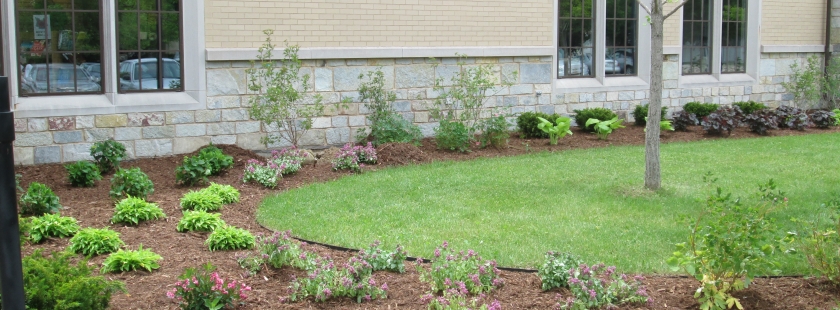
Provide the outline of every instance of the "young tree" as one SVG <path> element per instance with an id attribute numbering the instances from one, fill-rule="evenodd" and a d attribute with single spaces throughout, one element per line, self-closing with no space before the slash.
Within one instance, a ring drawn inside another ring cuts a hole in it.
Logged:
<path id="1" fill-rule="evenodd" d="M 650 0 L 650 6 L 646 5 L 647 0 L 636 0 L 649 16 L 648 21 L 651 26 L 651 66 L 650 99 L 648 111 L 648 120 L 661 120 L 661 112 L 663 81 L 663 43 L 664 23 L 666 19 L 675 13 L 690 0 Z M 651 121 L 646 124 L 645 153 L 645 187 L 652 190 L 658 190 L 661 186 L 660 151 L 660 122 Z M 679 3 L 669 13 L 665 14 L 665 8 L 666 3 Z"/>

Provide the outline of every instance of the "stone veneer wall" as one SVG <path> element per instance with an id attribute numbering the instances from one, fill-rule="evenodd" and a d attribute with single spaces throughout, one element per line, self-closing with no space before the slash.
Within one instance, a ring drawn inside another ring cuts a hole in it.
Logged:
<path id="1" fill-rule="evenodd" d="M 129 158 L 161 156 L 191 152 L 206 144 L 235 144 L 248 149 L 264 149 L 258 139 L 266 133 L 260 122 L 249 119 L 247 103 L 245 70 L 251 66 L 248 62 L 211 62 L 207 64 L 207 110 L 184 111 L 15 119 L 15 163 L 32 164 L 66 162 L 89 159 L 89 149 L 92 143 L 113 138 L 126 146 Z M 457 58 L 444 58 L 436 68 L 432 61 L 420 58 L 407 59 L 329 60 L 306 60 L 301 71 L 310 75 L 311 88 L 323 96 L 328 115 L 314 119 L 314 128 L 303 138 L 302 145 L 312 147 L 343 144 L 351 141 L 358 130 L 365 127 L 365 107 L 355 102 L 344 108 L 337 105 L 343 97 L 358 97 L 359 74 L 381 67 L 385 74 L 387 87 L 397 92 L 398 99 L 394 104 L 395 109 L 419 125 L 426 136 L 431 136 L 437 123 L 429 119 L 428 103 L 437 96 L 432 87 L 437 77 L 447 81 L 458 71 Z M 488 102 L 494 107 L 510 107 L 512 113 L 534 111 L 572 115 L 574 110 L 590 107 L 605 107 L 615 110 L 623 117 L 629 117 L 629 113 L 636 105 L 648 103 L 649 92 L 645 90 L 628 91 L 579 92 L 569 89 L 552 89 L 551 56 L 530 57 L 470 58 L 466 62 L 470 64 L 491 64 L 499 77 L 509 78 L 511 72 L 518 72 L 514 86 L 502 90 Z M 672 112 L 688 102 L 695 101 L 729 104 L 733 102 L 751 100 L 774 104 L 788 103 L 793 97 L 785 93 L 780 83 L 786 80 L 791 64 L 804 62 L 810 54 L 785 53 L 781 54 L 763 54 L 760 63 L 760 82 L 756 85 L 746 86 L 679 88 L 678 59 L 676 55 L 666 55 L 664 103 Z"/>

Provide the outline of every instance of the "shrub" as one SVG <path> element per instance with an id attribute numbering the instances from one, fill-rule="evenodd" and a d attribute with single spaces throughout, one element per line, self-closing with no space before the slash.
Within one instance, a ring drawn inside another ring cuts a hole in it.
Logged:
<path id="1" fill-rule="evenodd" d="M 495 261 L 485 261 L 472 250 L 465 252 L 457 253 L 448 247 L 448 243 L 444 242 L 441 247 L 436 248 L 430 270 L 426 270 L 418 265 L 418 270 L 421 280 L 431 285 L 432 293 L 441 292 L 452 288 L 459 289 L 460 286 L 464 286 L 469 293 L 476 294 L 488 292 L 504 284 L 503 280 L 499 276 L 500 272 L 496 267 Z"/>
<path id="2" fill-rule="evenodd" d="M 835 113 L 823 110 L 819 110 L 811 113 L 811 119 L 816 127 L 824 129 L 836 125 Z"/>
<path id="3" fill-rule="evenodd" d="M 778 129 L 778 122 L 776 114 L 771 111 L 764 110 L 760 110 L 748 115 L 744 119 L 751 131 L 761 135 L 766 135 L 769 129 Z"/>
<path id="4" fill-rule="evenodd" d="M 183 196 L 180 200 L 180 205 L 183 210 L 212 211 L 217 211 L 221 209 L 223 204 L 223 201 L 221 197 L 209 191 L 202 190 L 200 191 L 190 191 Z"/>
<path id="5" fill-rule="evenodd" d="M 37 216 L 49 213 L 57 213 L 62 207 L 59 203 L 59 199 L 47 185 L 36 182 L 32 182 L 20 199 L 20 213 L 26 215 L 33 215 Z"/>
<path id="6" fill-rule="evenodd" d="M 747 101 L 745 102 L 737 102 L 733 103 L 733 106 L 736 106 L 740 108 L 743 113 L 743 114 L 748 115 L 755 113 L 754 112 L 766 109 L 768 108 L 763 104 L 752 101 Z"/>
<path id="7" fill-rule="evenodd" d="M 156 269 L 160 268 L 158 262 L 164 258 L 148 249 L 144 249 L 141 244 L 137 250 L 132 250 L 126 251 L 121 249 L 116 252 L 111 254 L 104 260 L 100 273 L 125 272 L 139 270 L 144 270 L 151 272 Z"/>
<path id="8" fill-rule="evenodd" d="M 181 280 L 173 284 L 174 288 L 166 293 L 167 297 L 177 301 L 181 309 L 193 310 L 235 308 L 243 304 L 247 297 L 246 293 L 252 289 L 243 283 L 239 283 L 235 280 L 226 280 L 220 277 L 212 264 L 208 263 L 200 270 L 193 268 L 187 268 L 179 278 Z"/>
<path id="9" fill-rule="evenodd" d="M 572 274 L 572 270 L 581 264 L 581 261 L 576 257 L 568 253 L 554 252 L 548 252 L 545 256 L 545 260 L 538 270 L 538 274 L 541 280 L 541 287 L 544 292 L 554 288 L 569 288 L 569 280 Z"/>
<path id="10" fill-rule="evenodd" d="M 518 130 L 522 138 L 548 138 L 549 136 L 546 132 L 542 131 L 538 126 L 540 123 L 539 117 L 550 121 L 553 125 L 557 125 L 554 121 L 562 115 L 555 114 L 549 115 L 545 113 L 535 112 L 526 112 L 521 114 L 517 118 L 517 124 Z"/>
<path id="11" fill-rule="evenodd" d="M 801 109 L 794 107 L 784 105 L 779 107 L 774 111 L 778 118 L 780 128 L 788 128 L 788 119 L 793 117 L 805 113 Z"/>
<path id="12" fill-rule="evenodd" d="M 366 164 L 375 164 L 377 160 L 376 150 L 369 141 L 367 146 L 354 146 L 350 143 L 346 144 L 337 155 L 335 160 L 332 162 L 333 170 L 342 170 L 344 169 L 356 172 L 361 172 L 361 168 Z"/>
<path id="13" fill-rule="evenodd" d="M 379 240 L 373 242 L 368 249 L 363 249 L 358 253 L 357 257 L 371 265 L 372 271 L 376 271 L 383 270 L 402 273 L 405 273 L 405 266 L 404 262 L 408 254 L 404 251 L 403 247 L 398 245 L 393 251 L 389 251 L 381 249 Z"/>
<path id="14" fill-rule="evenodd" d="M 281 174 L 284 175 L 292 174 L 298 172 L 301 168 L 302 162 L 305 160 L 306 156 L 303 150 L 300 150 L 294 147 L 281 149 L 280 151 L 274 150 L 273 149 L 270 161 L 280 167 L 283 167 Z"/>
<path id="15" fill-rule="evenodd" d="M 397 113 L 392 105 L 396 98 L 396 93 L 385 89 L 385 80 L 383 72 L 379 68 L 375 71 L 371 71 L 367 73 L 367 82 L 363 73 L 359 75 L 360 84 L 359 89 L 359 99 L 370 112 L 367 117 L 371 125 L 370 127 L 371 131 L 368 136 L 364 130 L 359 132 L 359 136 L 356 141 L 365 141 L 369 136 L 374 146 L 392 142 L 419 144 L 422 134 L 419 127 L 410 122 Z"/>
<path id="16" fill-rule="evenodd" d="M 812 124 L 807 114 L 803 113 L 799 113 L 791 116 L 786 119 L 785 123 L 785 127 L 796 130 L 804 131 L 804 130 L 812 125 Z"/>
<path id="17" fill-rule="evenodd" d="M 688 112 L 694 114 L 697 119 L 700 120 L 704 119 L 707 116 L 716 111 L 720 108 L 718 104 L 711 103 L 689 102 L 683 106 L 683 110 Z"/>
<path id="18" fill-rule="evenodd" d="M 480 132 L 479 140 L 482 147 L 492 146 L 498 148 L 507 145 L 509 137 L 508 129 L 509 125 L 505 115 L 501 114 L 495 114 L 492 117 L 480 120 L 478 125 L 478 129 Z"/>
<path id="19" fill-rule="evenodd" d="M 221 198 L 222 202 L 225 204 L 230 204 L 239 202 L 240 192 L 232 186 L 228 185 L 223 185 L 211 182 L 209 187 L 202 190 L 217 196 Z"/>
<path id="20" fill-rule="evenodd" d="M 585 131 L 590 132 L 595 132 L 596 130 L 594 126 L 587 124 L 590 119 L 595 119 L 599 121 L 605 121 L 610 120 L 618 117 L 615 113 L 609 109 L 603 108 L 587 108 L 582 110 L 573 110 L 576 114 L 574 118 L 577 125 L 582 127 Z"/>
<path id="21" fill-rule="evenodd" d="M 439 122 L 439 126 L 435 128 L 435 141 L 438 149 L 443 149 L 452 151 L 465 152 L 469 151 L 471 138 L 467 127 L 462 122 L 453 122 L 444 119 Z"/>
<path id="22" fill-rule="evenodd" d="M 837 74 L 838 68 L 835 60 L 827 68 L 823 69 L 822 62 L 817 55 L 808 58 L 806 66 L 800 70 L 799 64 L 795 62 L 790 66 L 791 72 L 789 76 L 789 82 L 783 82 L 781 83 L 787 93 L 793 94 L 794 104 L 803 107 L 815 107 L 820 103 L 824 87 L 828 95 L 829 99 L 834 99 L 832 95 L 836 94 L 836 90 L 832 90 L 832 88 L 838 86 Z M 824 74 L 825 71 L 829 71 L 829 75 Z"/>
<path id="23" fill-rule="evenodd" d="M 50 237 L 64 238 L 74 236 L 79 230 L 79 225 L 76 219 L 71 217 L 63 217 L 57 214 L 45 214 L 41 216 L 32 218 L 30 232 L 30 240 L 35 243 L 39 243 L 44 240 Z"/>
<path id="24" fill-rule="evenodd" d="M 230 250 L 249 249 L 254 247 L 255 243 L 255 237 L 247 230 L 226 225 L 215 229 L 208 237 L 205 243 L 209 248 L 210 251 L 225 250 Z"/>
<path id="25" fill-rule="evenodd" d="M 631 282 L 625 274 L 616 274 L 614 266 L 607 267 L 603 264 L 597 264 L 590 267 L 585 264 L 581 264 L 570 271 L 569 288 L 573 296 L 565 299 L 560 299 L 558 305 L 560 309 L 568 309 L 579 310 L 605 307 L 607 309 L 612 309 L 622 304 L 629 303 L 645 303 L 649 306 L 653 306 L 653 302 L 642 283 L 643 277 L 637 275 Z"/>
<path id="26" fill-rule="evenodd" d="M 539 117 L 538 118 L 539 122 L 538 128 L 545 133 L 547 133 L 549 137 L 551 145 L 557 145 L 559 139 L 572 134 L 570 129 L 571 125 L 571 119 L 567 117 L 559 117 L 552 121 Z"/>
<path id="27" fill-rule="evenodd" d="M 224 171 L 233 166 L 233 157 L 225 154 L 218 148 L 212 145 L 210 145 L 205 147 L 200 150 L 197 156 L 203 159 L 210 167 L 210 175 L 217 175 Z"/>
<path id="28" fill-rule="evenodd" d="M 207 177 L 211 175 L 212 169 L 211 165 L 203 158 L 199 156 L 185 156 L 181 165 L 177 167 L 175 171 L 176 183 L 190 186 L 197 184 L 205 183 L 208 181 Z"/>
<path id="29" fill-rule="evenodd" d="M 276 164 L 272 162 L 264 163 L 258 160 L 253 159 L 249 159 L 244 170 L 243 181 L 244 182 L 254 181 L 263 186 L 269 188 L 275 188 L 279 179 L 282 177 L 282 172 L 285 168 L 285 166 Z"/>
<path id="30" fill-rule="evenodd" d="M 110 300 L 113 293 L 126 291 L 122 282 L 116 281 L 110 281 L 101 276 L 93 276 L 93 270 L 84 259 L 72 266 L 73 254 L 66 252 L 54 252 L 50 258 L 42 255 L 40 250 L 36 250 L 32 255 L 22 258 L 25 299 L 26 309 L 70 309 L 103 310 L 108 309 Z"/>
<path id="31" fill-rule="evenodd" d="M 120 238 L 120 234 L 117 232 L 107 228 L 100 229 L 92 228 L 86 228 L 81 230 L 74 236 L 70 240 L 69 250 L 76 253 L 82 254 L 89 257 L 114 252 L 118 250 L 124 243 Z"/>
<path id="32" fill-rule="evenodd" d="M 121 162 L 126 156 L 126 151 L 124 145 L 111 139 L 110 140 L 95 142 L 91 147 L 90 154 L 94 159 L 98 166 L 101 173 L 108 173 L 119 167 Z"/>
<path id="33" fill-rule="evenodd" d="M 637 126 L 645 126 L 648 115 L 648 103 L 643 105 L 637 105 L 631 115 L 634 117 L 634 124 Z M 665 120 L 666 118 L 668 108 L 663 106 L 661 109 L 661 120 Z"/>
<path id="34" fill-rule="evenodd" d="M 23 245 L 29 240 L 29 236 L 32 226 L 32 217 L 27 217 L 23 218 L 18 215 L 19 230 L 20 244 Z"/>
<path id="35" fill-rule="evenodd" d="M 85 187 L 89 187 L 94 185 L 96 181 L 102 179 L 99 169 L 94 163 L 87 161 L 79 161 L 75 163 L 66 165 L 65 166 L 66 171 L 67 169 L 69 182 L 74 186 Z"/>
<path id="36" fill-rule="evenodd" d="M 840 126 L 840 109 L 835 109 L 831 111 L 833 112 L 831 113 L 835 113 L 834 114 L 833 118 L 835 119 L 835 125 L 836 125 Z M 22 191 L 22 188 L 21 190 L 19 186 L 18 189 Z M 17 181 L 17 178 L 16 179 Z"/>
<path id="37" fill-rule="evenodd" d="M 682 131 L 687 131 L 688 127 L 697 125 L 699 122 L 695 115 L 695 114 L 683 110 L 673 114 L 673 119 L 672 124 L 675 130 Z"/>
<path id="38" fill-rule="evenodd" d="M 773 220 L 768 217 L 769 213 L 784 205 L 781 192 L 774 192 L 777 188 L 771 179 L 767 184 L 759 186 L 760 200 L 755 202 L 732 198 L 732 194 L 724 194 L 720 188 L 707 198 L 705 208 L 696 221 L 692 221 L 688 226 L 689 234 L 688 242 L 676 244 L 676 250 L 667 261 L 673 271 L 681 270 L 702 283 L 695 295 L 702 309 L 726 309 L 728 305 L 736 305 L 739 309 L 743 308 L 738 300 L 731 293 L 749 286 L 755 276 L 777 273 L 778 264 L 771 256 L 776 250 L 776 246 L 781 240 L 776 238 L 777 232 Z"/>
<path id="39" fill-rule="evenodd" d="M 835 200 L 825 204 L 821 205 L 820 211 L 811 220 L 806 222 L 798 220 L 804 227 L 804 231 L 799 233 L 801 237 L 797 239 L 797 247 L 806 257 L 809 264 L 816 273 L 825 277 L 836 286 L 840 286 L 840 254 L 837 250 L 840 246 L 840 214 L 840 201 Z"/>
<path id="40" fill-rule="evenodd" d="M 604 121 L 600 121 L 594 118 L 590 118 L 585 125 L 588 127 L 592 126 L 599 138 L 599 139 L 606 140 L 609 135 L 616 129 L 621 128 L 626 128 L 622 124 L 623 120 L 621 120 L 616 117 L 612 118 L 612 119 Z"/>
<path id="41" fill-rule="evenodd" d="M 741 112 L 739 108 L 736 106 L 734 107 L 727 107 L 721 108 L 705 117 L 701 123 L 703 130 L 710 134 L 721 134 L 725 131 L 729 135 L 740 124 Z"/>
<path id="42" fill-rule="evenodd" d="M 111 180 L 111 185 L 110 196 L 115 199 L 119 199 L 128 196 L 137 197 L 145 199 L 147 196 L 152 194 L 154 190 L 154 185 L 147 175 L 140 170 L 141 169 L 136 167 L 127 170 L 125 169 L 119 169 L 115 174 Z"/>
<path id="43" fill-rule="evenodd" d="M 209 213 L 205 211 L 200 210 L 196 211 L 185 211 L 182 218 L 178 223 L 176 229 L 180 232 L 194 231 L 211 232 L 217 228 L 225 226 L 225 222 L 220 218 L 221 214 L 217 213 Z"/>
<path id="44" fill-rule="evenodd" d="M 129 196 L 128 197 L 120 201 L 116 204 L 114 213 L 111 220 L 112 223 L 123 223 L 133 225 L 138 225 L 140 222 L 145 221 L 158 219 L 166 217 L 161 208 L 156 204 L 148 202 L 141 198 Z"/>

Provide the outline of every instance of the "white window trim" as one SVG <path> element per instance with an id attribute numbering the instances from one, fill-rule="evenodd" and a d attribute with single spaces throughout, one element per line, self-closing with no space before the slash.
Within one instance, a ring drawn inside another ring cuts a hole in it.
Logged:
<path id="1" fill-rule="evenodd" d="M 182 0 L 183 22 L 182 26 L 184 71 L 183 76 L 184 92 L 135 93 L 123 94 L 117 93 L 116 64 L 116 10 L 114 1 L 103 1 L 103 37 L 102 72 L 109 72 L 103 80 L 104 93 L 100 95 L 81 95 L 21 97 L 19 93 L 16 54 L 16 33 L 15 24 L 10 22 L 3 25 L 3 56 L 9 76 L 10 92 L 14 113 L 17 118 L 67 116 L 143 112 L 157 112 L 181 110 L 194 110 L 206 108 L 206 88 L 205 47 L 204 0 Z M 15 0 L 0 0 L 3 10 L 2 17 L 4 21 L 15 21 Z"/>
<path id="2" fill-rule="evenodd" d="M 704 75 L 682 75 L 682 62 L 681 45 L 680 50 L 679 69 L 680 67 L 679 87 L 686 88 L 757 85 L 759 80 L 759 63 L 761 55 L 760 42 L 761 0 L 747 0 L 747 27 L 746 64 L 745 73 L 722 73 L 720 63 L 721 42 L 722 34 L 722 0 L 713 0 L 713 8 L 712 55 L 718 56 L 713 58 L 712 73 Z M 682 9 L 673 15 L 680 18 L 679 26 L 680 42 L 684 42 L 683 35 Z"/>
<path id="3" fill-rule="evenodd" d="M 606 24 L 606 0 L 595 0 L 596 12 L 595 22 L 596 32 L 596 37 L 593 57 L 595 77 L 591 78 L 558 78 L 557 58 L 558 34 L 558 4 L 554 0 L 553 44 L 554 48 L 552 67 L 554 93 L 581 92 L 621 91 L 634 90 L 645 90 L 649 88 L 650 74 L 651 32 L 650 26 L 646 24 L 646 16 L 641 6 L 637 5 L 638 18 L 637 51 L 636 67 L 637 76 L 606 76 L 604 70 L 605 33 L 604 28 Z"/>

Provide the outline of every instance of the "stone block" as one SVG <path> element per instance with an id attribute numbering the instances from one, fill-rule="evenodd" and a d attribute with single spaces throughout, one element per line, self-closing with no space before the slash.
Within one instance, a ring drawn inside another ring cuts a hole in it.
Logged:
<path id="1" fill-rule="evenodd" d="M 165 113 L 130 113 L 126 115 L 128 120 L 127 126 L 136 127 L 155 126 L 159 126 L 164 125 L 165 121 Z"/>
<path id="2" fill-rule="evenodd" d="M 245 94 L 245 85 L 246 75 L 243 69 L 215 69 L 215 70 L 206 70 L 207 82 L 207 96 L 234 95 Z"/>
<path id="3" fill-rule="evenodd" d="M 429 122 L 429 118 L 430 118 L 429 112 L 415 112 L 414 114 L 414 118 L 413 122 L 420 123 L 424 123 Z"/>
<path id="4" fill-rule="evenodd" d="M 359 75 L 371 71 L 375 71 L 378 67 L 358 66 L 353 67 L 338 67 L 333 70 L 333 75 L 334 89 L 337 91 L 357 91 L 359 87 Z M 384 76 L 386 89 L 394 89 L 394 72 L 393 68 L 382 68 Z"/>
<path id="5" fill-rule="evenodd" d="M 524 63 L 520 65 L 521 75 L 520 79 L 521 83 L 526 84 L 537 84 L 550 83 L 552 77 L 550 64 L 544 64 Z"/>
<path id="6" fill-rule="evenodd" d="M 85 141 L 90 142 L 95 142 L 108 140 L 114 138 L 115 129 L 111 128 L 93 128 L 84 130 L 85 134 Z"/>
<path id="7" fill-rule="evenodd" d="M 312 147 L 316 147 L 325 146 L 326 140 L 326 129 L 313 129 L 304 133 L 301 137 L 299 141 L 300 146 Z"/>
<path id="8" fill-rule="evenodd" d="M 114 139 L 118 141 L 142 139 L 142 128 L 136 127 L 125 127 L 121 128 L 115 128 L 115 132 Z"/>
<path id="9" fill-rule="evenodd" d="M 53 138 L 52 133 L 48 132 L 29 132 L 25 133 L 18 133 L 15 137 L 14 146 L 19 147 L 36 146 L 40 146 L 49 145 L 53 143 Z"/>
<path id="10" fill-rule="evenodd" d="M 333 91 L 333 73 L 331 69 L 323 68 L 315 68 L 314 80 L 315 86 L 315 91 Z"/>
<path id="11" fill-rule="evenodd" d="M 618 96 L 618 100 L 623 100 L 621 101 L 628 100 L 634 100 L 635 98 L 635 93 L 632 91 L 626 91 L 624 92 L 620 92 Z"/>
<path id="12" fill-rule="evenodd" d="M 48 119 L 48 124 L 49 130 L 72 130 L 76 129 L 75 124 L 75 117 L 52 117 Z"/>
<path id="13" fill-rule="evenodd" d="M 437 127 L 439 127 L 439 123 L 437 122 L 433 122 L 435 123 L 428 123 L 420 124 L 418 125 L 420 129 L 423 136 L 425 137 L 429 137 L 434 136 L 434 132 Z"/>
<path id="14" fill-rule="evenodd" d="M 242 98 L 238 96 L 219 96 L 215 97 L 207 97 L 207 109 L 222 109 L 237 108 L 243 106 L 247 106 L 243 102 Z M 245 101 L 247 104 L 247 98 Z"/>
<path id="15" fill-rule="evenodd" d="M 501 74 L 503 81 L 509 83 L 514 84 L 527 83 L 525 82 L 521 82 L 520 64 L 516 63 L 506 63 L 501 65 Z M 457 70 L 454 72 L 456 73 L 459 71 Z M 458 68 L 457 66 L 454 67 Z"/>
<path id="16" fill-rule="evenodd" d="M 701 88 L 693 88 L 692 91 L 692 96 L 695 97 L 699 97 L 703 96 L 703 89 Z"/>
<path id="17" fill-rule="evenodd" d="M 453 85 L 452 79 L 455 78 L 460 71 L 460 67 L 456 65 L 439 65 L 435 70 L 435 78 L 441 80 L 441 86 L 449 86 Z M 504 66 L 503 71 L 504 73 Z"/>
<path id="18" fill-rule="evenodd" d="M 353 116 L 349 116 L 348 118 L 349 126 L 355 127 L 358 126 L 365 126 L 365 122 L 366 118 L 365 116 L 355 115 Z"/>
<path id="19" fill-rule="evenodd" d="M 173 112 L 166 112 L 165 115 L 167 125 L 178 124 L 192 123 L 195 121 L 194 116 L 194 111 L 175 111 Z"/>
<path id="20" fill-rule="evenodd" d="M 180 138 L 175 138 L 172 146 L 174 154 L 184 154 L 193 152 L 211 143 L 211 137 L 182 137 Z"/>
<path id="21" fill-rule="evenodd" d="M 47 119 L 45 118 L 30 118 L 28 121 L 28 131 L 31 132 L 47 131 L 48 130 L 48 126 Z"/>
<path id="22" fill-rule="evenodd" d="M 396 112 L 407 112 L 411 111 L 411 102 L 407 101 L 396 101 L 392 103 L 392 106 Z"/>
<path id="23" fill-rule="evenodd" d="M 430 87 L 434 86 L 435 74 L 435 67 L 428 65 L 412 65 L 410 66 L 398 66 L 395 68 L 396 76 L 395 80 L 396 82 L 396 88 L 417 88 Z"/>
<path id="24" fill-rule="evenodd" d="M 799 61 L 796 59 L 778 59 L 774 61 L 776 61 L 775 68 L 775 74 L 784 76 L 792 73 L 791 66 L 791 65 L 796 64 L 798 64 Z M 800 63 L 800 68 L 802 68 L 801 64 Z"/>
<path id="25" fill-rule="evenodd" d="M 674 89 L 678 87 L 678 81 L 676 80 L 667 80 L 663 82 L 663 87 L 666 89 Z"/>
<path id="26" fill-rule="evenodd" d="M 532 94 L 534 93 L 534 85 L 530 84 L 522 84 L 518 85 L 510 86 L 509 90 L 511 95 L 515 95 Z"/>
<path id="27" fill-rule="evenodd" d="M 78 144 L 72 144 L 63 146 L 63 162 L 73 162 L 85 160 L 93 160 L 93 158 L 90 154 L 90 149 L 93 143 L 80 143 Z"/>
<path id="28" fill-rule="evenodd" d="M 503 103 L 502 103 L 504 107 L 511 107 L 516 106 L 519 104 L 519 100 L 518 97 L 512 96 L 506 96 L 504 97 L 503 98 Z"/>
<path id="29" fill-rule="evenodd" d="M 368 61 L 365 59 L 345 59 L 347 66 L 364 66 L 368 64 Z"/>
<path id="30" fill-rule="evenodd" d="M 73 131 L 58 131 L 53 133 L 53 138 L 55 143 L 62 144 L 82 142 L 83 138 L 82 131 L 75 130 Z"/>
<path id="31" fill-rule="evenodd" d="M 680 97 L 691 97 L 692 95 L 692 93 L 690 89 L 683 89 L 682 88 Z"/>
<path id="32" fill-rule="evenodd" d="M 605 92 L 601 92 L 599 93 L 595 93 L 594 96 L 593 100 L 601 102 L 606 101 L 606 94 Z"/>
<path id="33" fill-rule="evenodd" d="M 263 133 L 249 133 L 247 134 L 241 134 L 237 135 L 236 145 L 244 149 L 255 150 L 264 149 L 265 145 L 260 141 L 266 135 Z"/>
<path id="34" fill-rule="evenodd" d="M 124 127 L 128 124 L 128 119 L 126 114 L 114 114 L 110 115 L 95 115 L 95 127 L 101 128 L 120 127 Z"/>
<path id="35" fill-rule="evenodd" d="M 173 150 L 172 139 L 152 139 L 148 140 L 135 140 L 135 155 L 138 157 L 143 157 L 164 156 L 173 154 Z"/>
<path id="36" fill-rule="evenodd" d="M 556 113 L 555 110 L 555 106 L 549 105 L 545 105 L 541 106 L 538 106 L 538 111 L 542 113 L 548 114 L 550 115 Z"/>
<path id="37" fill-rule="evenodd" d="M 343 128 L 330 128 L 326 130 L 326 137 L 327 145 L 337 145 L 344 144 L 350 142 L 350 128 L 345 127 Z"/>
<path id="38" fill-rule="evenodd" d="M 57 163 L 61 162 L 61 146 L 44 146 L 42 147 L 35 147 L 34 156 L 34 163 L 36 164 Z"/>
<path id="39" fill-rule="evenodd" d="M 28 123 L 27 119 L 14 119 L 14 131 L 17 132 L 26 132 Z"/>
<path id="40" fill-rule="evenodd" d="M 95 117 L 93 116 L 76 116 L 76 120 L 75 121 L 76 125 L 76 129 L 81 129 L 94 128 L 95 126 Z"/>
<path id="41" fill-rule="evenodd" d="M 206 128 L 205 124 L 183 124 L 181 125 L 175 125 L 175 133 L 177 137 L 191 137 L 204 136 L 206 133 Z"/>
<path id="42" fill-rule="evenodd" d="M 535 97 L 531 96 L 521 96 L 519 102 L 520 100 L 520 105 L 525 106 L 532 106 L 536 104 L 536 100 Z"/>
<path id="43" fill-rule="evenodd" d="M 199 110 L 195 112 L 195 122 L 199 123 L 212 122 L 217 122 L 221 121 L 221 111 L 217 110 Z"/>
<path id="44" fill-rule="evenodd" d="M 15 146 L 13 149 L 14 163 L 16 165 L 34 165 L 34 147 L 19 147 Z"/>
<path id="45" fill-rule="evenodd" d="M 246 122 L 237 122 L 236 125 L 236 132 L 237 134 L 241 134 L 259 132 L 261 127 L 261 123 L 258 121 L 250 121 Z"/>
<path id="46" fill-rule="evenodd" d="M 594 100 L 594 95 L 591 93 L 581 93 L 579 97 L 579 102 L 590 102 Z"/>
<path id="47" fill-rule="evenodd" d="M 772 59 L 761 59 L 760 62 L 760 75 L 763 76 L 772 76 L 776 75 L 776 60 Z"/>
<path id="48" fill-rule="evenodd" d="M 332 127 L 331 118 L 329 117 L 317 117 L 312 119 L 312 128 L 316 129 L 320 129 Z"/>
<path id="49" fill-rule="evenodd" d="M 663 64 L 663 80 L 677 80 L 679 77 L 679 67 L 678 63 L 668 62 L 667 62 Z"/>
<path id="50" fill-rule="evenodd" d="M 347 127 L 348 125 L 348 117 L 346 116 L 336 116 L 331 118 L 331 123 L 333 127 Z"/>
<path id="51" fill-rule="evenodd" d="M 250 119 L 249 114 L 247 109 L 228 109 L 222 110 L 222 114 L 221 121 L 245 121 Z"/>
<path id="52" fill-rule="evenodd" d="M 236 133 L 235 123 L 211 123 L 206 125 L 206 129 L 207 135 L 232 135 Z"/>
<path id="53" fill-rule="evenodd" d="M 143 138 L 146 139 L 174 138 L 176 133 L 174 125 L 166 125 L 164 126 L 160 126 L 146 127 L 142 129 Z"/>
<path id="54" fill-rule="evenodd" d="M 341 59 L 328 59 L 324 64 L 325 66 L 330 67 L 335 67 L 344 66 L 346 65 L 345 60 Z"/>
<path id="55" fill-rule="evenodd" d="M 634 95 L 634 99 L 636 100 L 640 100 L 648 98 L 647 97 L 647 95 L 645 91 L 635 91 Z"/>
<path id="56" fill-rule="evenodd" d="M 216 145 L 232 144 L 236 144 L 236 138 L 238 138 L 234 135 L 222 135 L 220 136 L 212 136 L 211 139 L 211 143 L 215 144 Z"/>
<path id="57" fill-rule="evenodd" d="M 427 90 L 425 89 L 412 89 L 407 91 L 409 92 L 408 93 L 406 98 L 404 99 L 413 100 L 419 100 L 426 99 Z"/>

